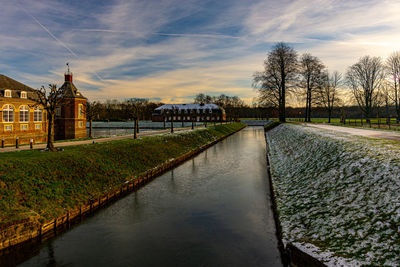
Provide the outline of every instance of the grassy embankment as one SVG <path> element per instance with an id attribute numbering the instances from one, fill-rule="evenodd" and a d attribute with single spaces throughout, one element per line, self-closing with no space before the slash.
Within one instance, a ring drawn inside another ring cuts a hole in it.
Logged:
<path id="1" fill-rule="evenodd" d="M 340 257 L 351 260 L 347 265 L 362 264 L 380 266 L 384 265 L 395 266 L 400 264 L 400 187 L 400 142 L 372 139 L 348 135 L 343 133 L 321 130 L 310 127 L 286 124 L 275 128 L 267 133 L 272 177 L 284 241 L 294 243 L 304 249 L 317 251 L 323 260 L 333 262 Z"/>
<path id="2" fill-rule="evenodd" d="M 239 123 L 213 126 L 199 130 L 180 133 L 146 137 L 136 140 L 130 139 L 85 145 L 66 147 L 63 152 L 54 153 L 35 151 L 27 151 L 0 153 L 0 225 L 6 223 L 35 216 L 42 222 L 63 214 L 65 210 L 77 207 L 90 200 L 98 197 L 110 190 L 118 188 L 126 181 L 135 178 L 140 174 L 169 160 L 177 157 L 238 130 L 245 125 Z"/>

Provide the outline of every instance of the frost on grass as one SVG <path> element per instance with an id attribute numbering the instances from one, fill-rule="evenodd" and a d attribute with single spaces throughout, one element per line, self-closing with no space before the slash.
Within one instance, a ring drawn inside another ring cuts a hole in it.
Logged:
<path id="1" fill-rule="evenodd" d="M 311 244 L 327 252 L 323 258 L 328 261 L 335 257 L 348 258 L 348 265 L 354 265 L 354 260 L 361 264 L 396 266 L 400 264 L 400 144 L 395 142 L 358 137 L 342 133 L 295 125 L 281 125 L 267 133 L 267 140 L 269 148 L 272 178 L 285 242 L 295 242 L 304 246 Z"/>

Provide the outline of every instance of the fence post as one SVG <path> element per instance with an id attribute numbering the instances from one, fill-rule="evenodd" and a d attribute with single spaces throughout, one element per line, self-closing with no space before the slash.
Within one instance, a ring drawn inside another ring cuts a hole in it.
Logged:
<path id="1" fill-rule="evenodd" d="M 30 139 L 30 149 L 33 149 L 33 139 Z"/>
<path id="2" fill-rule="evenodd" d="M 1 143 L 1 147 L 4 148 L 5 142 L 4 138 L 2 138 Z"/>
<path id="3" fill-rule="evenodd" d="M 18 150 L 19 146 L 19 137 L 16 137 L 16 147 Z"/>

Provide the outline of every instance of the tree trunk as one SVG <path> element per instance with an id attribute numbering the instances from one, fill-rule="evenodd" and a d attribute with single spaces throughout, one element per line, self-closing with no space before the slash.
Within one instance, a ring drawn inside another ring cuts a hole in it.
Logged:
<path id="1" fill-rule="evenodd" d="M 137 118 L 134 118 L 134 139 L 137 139 L 137 128 L 136 124 L 137 122 Z"/>
<path id="2" fill-rule="evenodd" d="M 328 123 L 331 123 L 331 117 L 332 111 L 330 108 L 328 111 Z"/>
<path id="3" fill-rule="evenodd" d="M 308 116 L 307 121 L 310 122 L 311 122 L 311 90 L 309 91 L 309 95 L 308 106 L 309 104 L 308 109 Z"/>
<path id="4" fill-rule="evenodd" d="M 92 119 L 90 119 L 89 123 L 90 121 L 89 134 L 89 138 L 92 139 L 93 138 L 92 133 Z"/>
<path id="5" fill-rule="evenodd" d="M 173 123 L 174 121 L 174 117 L 172 113 L 171 118 L 171 133 L 175 132 L 174 131 L 174 127 Z"/>
<path id="6" fill-rule="evenodd" d="M 285 97 L 286 93 L 285 80 L 285 73 L 281 66 L 281 92 L 280 99 L 279 104 L 280 102 L 279 111 L 279 120 L 280 122 L 284 122 L 286 121 L 285 108 Z"/>
<path id="7" fill-rule="evenodd" d="M 54 146 L 54 114 L 52 114 L 48 111 L 47 110 L 48 118 L 48 130 L 47 145 L 47 149 L 52 152 L 57 151 L 55 147 Z"/>
<path id="8" fill-rule="evenodd" d="M 137 117 L 135 123 L 136 128 L 136 132 L 139 133 L 139 120 Z"/>

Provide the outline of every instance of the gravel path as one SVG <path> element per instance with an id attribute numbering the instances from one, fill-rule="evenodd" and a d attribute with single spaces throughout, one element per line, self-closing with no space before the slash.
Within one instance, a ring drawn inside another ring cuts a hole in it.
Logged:
<path id="1" fill-rule="evenodd" d="M 400 133 L 385 131 L 372 130 L 356 128 L 337 126 L 322 124 L 314 124 L 306 123 L 305 125 L 317 128 L 335 131 L 347 133 L 353 135 L 363 136 L 366 137 L 391 140 L 400 141 Z"/>

